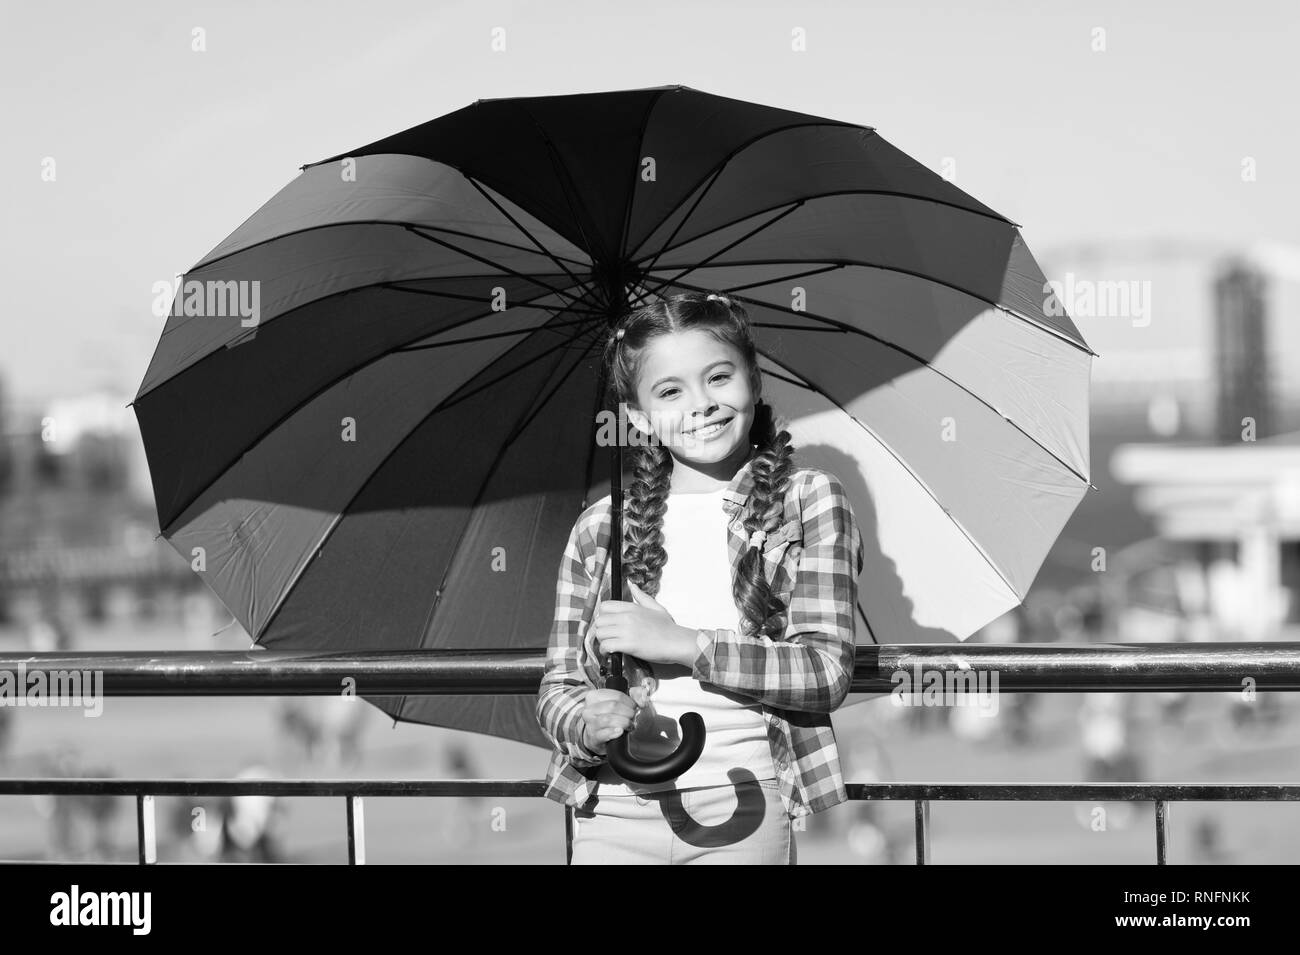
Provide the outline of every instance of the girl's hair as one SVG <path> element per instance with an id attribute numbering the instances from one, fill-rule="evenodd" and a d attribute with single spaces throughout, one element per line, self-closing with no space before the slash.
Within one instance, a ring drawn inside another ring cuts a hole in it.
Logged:
<path id="1" fill-rule="evenodd" d="M 705 330 L 723 342 L 734 346 L 743 355 L 754 395 L 761 392 L 761 374 L 748 315 L 742 306 L 721 293 L 684 293 L 651 303 L 620 316 L 609 337 L 603 357 L 608 400 L 635 405 L 637 384 L 649 342 L 661 335 L 695 329 Z M 633 446 L 632 479 L 624 494 L 624 535 L 623 568 L 625 575 L 649 595 L 657 595 L 662 568 L 667 558 L 662 530 L 674 459 L 658 438 Z M 784 519 L 784 501 L 794 468 L 791 435 L 783 426 L 778 432 L 771 406 L 758 398 L 748 443 L 758 446 L 751 463 L 753 482 L 743 527 L 747 536 L 758 530 L 774 532 Z M 786 608 L 774 595 L 765 575 L 761 545 L 750 544 L 734 573 L 733 598 L 741 613 L 743 633 L 778 635 Z"/>

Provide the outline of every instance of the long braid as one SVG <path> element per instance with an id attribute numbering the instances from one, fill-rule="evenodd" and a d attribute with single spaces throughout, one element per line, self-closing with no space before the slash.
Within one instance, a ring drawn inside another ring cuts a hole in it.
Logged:
<path id="1" fill-rule="evenodd" d="M 792 473 L 795 469 L 790 433 L 783 428 L 777 431 L 770 404 L 761 401 L 755 405 L 755 417 L 750 440 L 759 447 L 751 465 L 753 481 L 744 527 L 747 536 L 759 530 L 769 533 L 777 532 L 784 520 L 784 504 Z M 765 573 L 762 544 L 750 544 L 739 562 L 733 583 L 733 597 L 742 614 L 744 633 L 777 636 L 784 626 L 785 606 L 774 594 Z"/>
<path id="2" fill-rule="evenodd" d="M 652 597 L 658 594 L 661 571 L 668 557 L 664 546 L 663 523 L 672 470 L 672 458 L 665 446 L 657 442 L 637 446 L 633 457 L 633 480 L 624 497 L 624 532 L 623 569 L 626 577 Z"/>

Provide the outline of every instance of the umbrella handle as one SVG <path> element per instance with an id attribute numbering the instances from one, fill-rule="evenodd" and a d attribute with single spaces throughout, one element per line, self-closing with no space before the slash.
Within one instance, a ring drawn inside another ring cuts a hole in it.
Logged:
<path id="1" fill-rule="evenodd" d="M 697 761 L 704 747 L 706 733 L 704 721 L 699 713 L 692 711 L 682 714 L 679 722 L 681 742 L 674 752 L 658 760 L 644 761 L 630 755 L 627 733 L 606 742 L 606 752 L 610 766 L 623 778 L 630 781 L 650 784 L 664 782 L 679 776 Z M 605 688 L 627 693 L 628 685 L 619 665 L 613 669 L 605 681 Z"/>

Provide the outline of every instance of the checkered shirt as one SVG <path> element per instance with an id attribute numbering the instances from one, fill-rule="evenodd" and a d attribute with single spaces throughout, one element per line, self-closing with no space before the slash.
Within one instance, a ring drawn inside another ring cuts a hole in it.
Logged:
<path id="1" fill-rule="evenodd" d="M 769 531 L 763 546 L 765 573 L 787 608 L 780 639 L 744 635 L 731 629 L 702 629 L 697 632 L 697 654 L 692 665 L 693 678 L 749 697 L 761 703 L 779 788 L 787 814 L 796 817 L 827 809 L 847 799 L 830 715 L 847 697 L 853 676 L 858 579 L 864 562 L 862 538 L 842 484 L 835 475 L 814 467 L 798 467 L 791 475 L 781 527 Z M 606 567 L 610 530 L 610 495 L 584 509 L 575 523 L 559 565 L 554 619 L 536 709 L 539 726 L 555 747 L 547 771 L 545 796 L 569 806 L 580 806 L 600 788 L 595 774 L 606 758 L 583 745 L 580 713 L 586 693 L 602 686 L 608 658 L 587 630 L 600 601 L 610 599 L 611 589 Z M 749 546 L 743 526 L 753 482 L 751 458 L 727 484 L 722 505 L 729 518 L 728 545 L 734 569 Z"/>

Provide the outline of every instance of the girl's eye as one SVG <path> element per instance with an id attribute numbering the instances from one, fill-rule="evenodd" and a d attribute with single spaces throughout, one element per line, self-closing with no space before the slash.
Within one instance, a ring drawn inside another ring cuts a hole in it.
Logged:
<path id="1" fill-rule="evenodd" d="M 711 383 L 720 380 L 726 380 L 732 378 L 732 373 L 728 372 L 722 372 L 715 375 L 710 378 Z M 659 399 L 668 399 L 680 389 L 673 388 L 669 388 L 659 393 Z"/>

